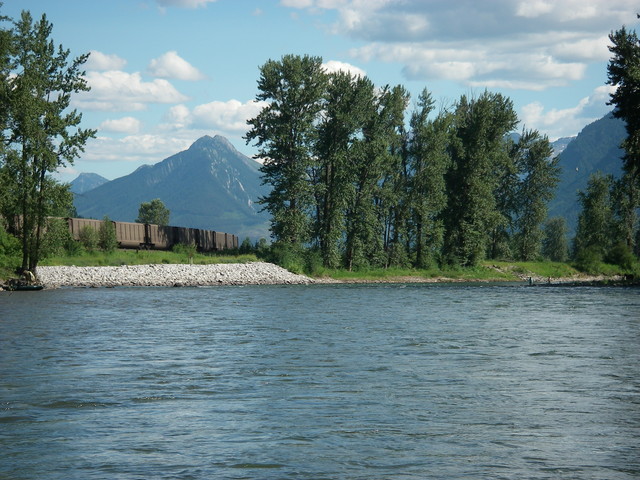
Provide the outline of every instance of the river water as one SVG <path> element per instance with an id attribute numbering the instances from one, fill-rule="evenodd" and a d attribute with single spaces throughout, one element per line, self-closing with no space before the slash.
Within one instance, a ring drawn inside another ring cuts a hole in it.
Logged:
<path id="1" fill-rule="evenodd" d="M 70 289 L 0 294 L 0 479 L 573 479 L 640 479 L 640 289 L 457 285 L 320 285 L 316 286 L 256 286 L 170 289 L 160 288 Z"/>

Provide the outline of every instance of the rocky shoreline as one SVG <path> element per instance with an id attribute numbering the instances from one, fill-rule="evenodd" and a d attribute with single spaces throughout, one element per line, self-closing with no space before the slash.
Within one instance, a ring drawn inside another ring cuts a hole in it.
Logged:
<path id="1" fill-rule="evenodd" d="M 370 283 L 443 283 L 476 282 L 480 283 L 505 282 L 504 279 L 487 280 L 459 279 L 443 277 L 428 278 L 417 276 L 388 277 L 383 279 L 343 279 L 339 280 L 327 277 L 313 278 L 292 273 L 274 264 L 263 262 L 252 262 L 248 263 L 198 265 L 178 264 L 161 264 L 90 267 L 64 266 L 40 266 L 37 270 L 38 283 L 48 289 L 67 287 L 99 288 L 104 287 L 191 287 L 225 285 L 292 285 Z M 545 278 L 523 274 L 519 280 L 513 280 L 514 285 L 520 282 L 537 286 L 601 286 L 638 285 L 638 281 L 620 276 L 591 276 L 579 275 L 563 278 Z"/>
<path id="2" fill-rule="evenodd" d="M 111 267 L 41 266 L 37 268 L 37 279 L 46 289 L 65 287 L 108 287 L 129 286 L 146 287 L 144 286 L 165 287 L 231 285 L 267 285 L 284 284 L 288 285 L 313 283 L 313 280 L 306 276 L 294 274 L 274 264 L 263 262 L 253 262 L 242 264 L 221 264 L 199 265 L 177 264 L 128 265 Z"/>

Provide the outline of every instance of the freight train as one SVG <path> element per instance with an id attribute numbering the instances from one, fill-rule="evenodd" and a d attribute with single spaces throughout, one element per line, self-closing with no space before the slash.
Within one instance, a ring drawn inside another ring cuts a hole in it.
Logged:
<path id="1" fill-rule="evenodd" d="M 232 234 L 202 229 L 124 222 L 112 221 L 120 248 L 131 249 L 146 249 L 169 250 L 176 244 L 195 245 L 198 251 L 207 252 L 238 249 L 238 237 Z M 78 240 L 82 229 L 86 227 L 92 228 L 98 231 L 104 220 L 99 220 L 79 218 L 66 218 L 69 230 L 74 239 Z"/>

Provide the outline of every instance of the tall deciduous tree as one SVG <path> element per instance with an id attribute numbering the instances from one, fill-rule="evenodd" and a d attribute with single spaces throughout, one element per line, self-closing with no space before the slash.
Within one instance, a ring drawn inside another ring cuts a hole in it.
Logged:
<path id="1" fill-rule="evenodd" d="M 269 194 L 260 201 L 271 215 L 271 232 L 275 240 L 294 245 L 301 245 L 310 240 L 311 232 L 310 212 L 314 207 L 314 190 L 309 174 L 314 161 L 313 155 L 319 117 L 322 108 L 326 82 L 326 77 L 320 57 L 286 55 L 279 61 L 269 60 L 261 67 L 256 100 L 267 104 L 256 117 L 248 121 L 250 129 L 244 138 L 249 142 L 254 141 L 264 162 L 261 168 L 263 183 L 270 184 L 272 188 Z"/>
<path id="2" fill-rule="evenodd" d="M 542 255 L 552 261 L 561 262 L 565 262 L 568 257 L 567 224 L 564 217 L 553 217 L 546 221 L 544 229 L 544 236 L 542 248 Z"/>
<path id="3" fill-rule="evenodd" d="M 578 219 L 578 224 L 574 241 L 574 246 L 576 257 L 589 250 L 602 259 L 612 245 L 614 240 L 612 235 L 613 229 L 613 216 L 610 192 L 613 182 L 613 177 L 598 172 L 590 176 L 586 190 L 578 192 L 579 199 L 582 209 Z"/>
<path id="4" fill-rule="evenodd" d="M 542 225 L 547 216 L 548 202 L 552 200 L 559 180 L 560 170 L 558 166 L 558 158 L 552 159 L 553 150 L 546 136 L 542 136 L 536 131 L 525 131 L 518 142 L 516 150 L 517 155 L 515 159 L 519 178 L 516 197 L 517 214 L 515 222 L 516 230 L 516 241 L 518 257 L 522 260 L 528 261 L 533 260 L 540 256 L 542 246 L 543 234 Z"/>
<path id="5" fill-rule="evenodd" d="M 433 121 L 429 117 L 435 104 L 429 91 L 424 89 L 418 99 L 417 108 L 412 114 L 410 122 L 409 165 L 412 172 L 410 191 L 411 216 L 410 223 L 415 252 L 415 265 L 419 268 L 427 267 L 439 260 L 444 238 L 444 223 L 442 214 L 447 202 L 447 196 L 445 176 L 450 164 L 450 155 L 448 151 L 449 140 L 452 123 L 452 115 L 442 111 Z"/>
<path id="6" fill-rule="evenodd" d="M 136 221 L 137 223 L 154 224 L 164 226 L 169 225 L 170 211 L 158 197 L 148 202 L 141 203 Z"/>
<path id="7" fill-rule="evenodd" d="M 464 96 L 460 99 L 455 112 L 455 134 L 451 145 L 452 159 L 452 167 L 448 176 L 449 201 L 446 214 L 445 254 L 450 262 L 466 265 L 474 265 L 484 258 L 487 252 L 492 232 L 506 220 L 497 208 L 496 193 L 499 181 L 503 177 L 505 165 L 510 161 L 508 147 L 505 136 L 514 129 L 517 123 L 517 117 L 511 100 L 499 94 L 484 92 L 478 99 L 470 99 Z"/>
<path id="8" fill-rule="evenodd" d="M 340 267 L 344 248 L 343 241 L 347 210 L 353 197 L 354 172 L 351 166 L 357 153 L 357 146 L 363 134 L 363 129 L 374 98 L 374 85 L 367 77 L 353 77 L 345 72 L 337 72 L 330 75 L 328 80 L 323 118 L 318 127 L 318 136 L 316 149 L 318 182 L 316 190 L 316 233 L 324 265 L 331 268 Z"/>
<path id="9" fill-rule="evenodd" d="M 14 214 L 21 215 L 22 269 L 34 270 L 39 260 L 42 235 L 46 217 L 50 213 L 52 185 L 50 174 L 60 167 L 72 162 L 83 150 L 88 139 L 95 135 L 95 130 L 80 129 L 81 114 L 69 108 L 72 94 L 89 89 L 83 76 L 82 66 L 88 55 L 70 59 L 70 52 L 55 44 L 51 39 L 52 25 L 44 15 L 35 23 L 29 12 L 24 11 L 11 32 L 9 75 L 5 80 L 6 84 L 2 91 L 6 120 L 3 125 L 6 148 L 4 154 L 4 167 L 8 177 L 17 188 Z"/>
<path id="10" fill-rule="evenodd" d="M 616 106 L 612 115 L 625 121 L 627 136 L 622 145 L 625 151 L 624 162 L 626 171 L 634 176 L 636 181 L 640 181 L 640 41 L 635 31 L 626 29 L 625 26 L 609 35 L 612 44 L 609 48 L 612 54 L 608 67 L 608 83 L 617 87 L 611 95 L 610 104 Z"/>

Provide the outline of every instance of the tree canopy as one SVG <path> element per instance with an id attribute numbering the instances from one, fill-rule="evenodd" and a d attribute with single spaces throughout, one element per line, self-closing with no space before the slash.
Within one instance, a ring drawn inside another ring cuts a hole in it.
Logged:
<path id="1" fill-rule="evenodd" d="M 371 266 L 423 266 L 445 262 L 474 266 L 482 259 L 513 251 L 526 260 L 540 255 L 542 244 L 542 225 L 546 217 L 546 205 L 556 187 L 559 173 L 547 138 L 535 131 L 525 132 L 517 143 L 510 136 L 519 121 L 509 98 L 487 91 L 476 97 L 463 96 L 451 110 L 434 111 L 434 102 L 427 89 L 422 92 L 412 114 L 407 113 L 412 99 L 402 85 L 376 87 L 369 78 L 341 72 L 328 73 L 322 69 L 322 58 L 287 55 L 278 61 L 270 60 L 261 67 L 257 99 L 267 103 L 258 115 L 248 121 L 247 143 L 254 142 L 264 163 L 262 167 L 263 182 L 272 186 L 272 192 L 260 201 L 272 215 L 271 232 L 276 243 L 316 249 L 325 267 L 365 268 Z"/>
<path id="2" fill-rule="evenodd" d="M 84 149 L 86 142 L 95 135 L 95 130 L 79 128 L 83 116 L 70 106 L 72 94 L 89 89 L 81 69 L 89 55 L 70 58 L 70 51 L 56 45 L 51 38 L 53 26 L 44 15 L 36 22 L 28 11 L 23 11 L 20 18 L 9 28 L 0 30 L 0 75 L 2 79 L 0 90 L 0 121 L 1 128 L 0 177 L 4 187 L 0 207 L 3 217 L 9 220 L 22 242 L 22 270 L 34 270 L 41 255 L 41 242 L 47 216 L 58 214 L 71 207 L 71 197 L 67 189 L 54 180 L 50 175 L 60 167 L 72 163 Z"/>
<path id="3" fill-rule="evenodd" d="M 141 203 L 138 213 L 137 223 L 154 224 L 165 226 L 169 224 L 170 213 L 169 209 L 165 207 L 164 203 L 158 198 L 149 201 Z"/>

